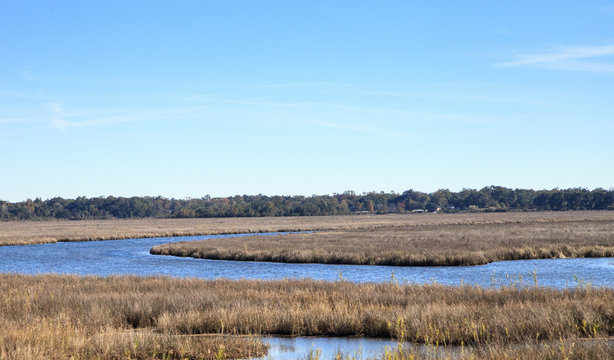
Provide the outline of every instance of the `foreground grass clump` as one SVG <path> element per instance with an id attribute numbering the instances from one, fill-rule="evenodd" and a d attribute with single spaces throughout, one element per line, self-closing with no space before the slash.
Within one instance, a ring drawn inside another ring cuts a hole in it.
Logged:
<path id="1" fill-rule="evenodd" d="M 330 230 L 373 229 L 403 226 L 413 227 L 426 225 L 483 224 L 519 223 L 581 221 L 614 221 L 614 211 L 578 211 L 574 212 L 537 212 L 531 213 L 513 212 L 509 213 L 447 214 L 413 214 L 379 215 L 281 217 L 249 218 L 170 219 L 99 220 L 57 221 L 0 221 L 0 245 L 20 245 L 58 242 L 158 237 L 200 235 L 273 232 L 286 231 L 317 231 Z"/>
<path id="2" fill-rule="evenodd" d="M 387 349 L 375 359 L 388 360 L 509 360 L 513 359 L 524 360 L 597 360 L 614 358 L 614 343 L 607 339 L 585 341 L 561 341 L 549 343 L 542 343 L 531 341 L 522 344 L 506 345 L 490 345 L 478 347 L 448 347 L 431 344 L 423 348 L 412 347 L 408 348 L 400 345 L 396 348 Z M 359 360 L 356 356 L 345 354 L 339 354 L 335 359 L 344 360 Z M 317 352 L 315 357 L 312 353 L 308 358 L 313 360 L 318 359 Z"/>
<path id="3" fill-rule="evenodd" d="M 159 334 L 150 329 L 144 329 L 140 331 L 108 327 L 99 329 L 93 329 L 84 324 L 75 324 L 67 319 L 62 320 L 58 319 L 49 320 L 45 319 L 29 324 L 4 324 L 0 329 L 0 359 L 28 360 L 33 359 L 180 359 L 231 359 L 262 355 L 266 353 L 267 347 L 259 341 L 250 338 L 222 336 L 198 337 L 179 336 L 170 334 Z"/>
<path id="4" fill-rule="evenodd" d="M 185 256 L 205 259 L 305 263 L 416 266 L 459 266 L 484 264 L 495 261 L 507 260 L 574 257 L 614 257 L 614 218 L 592 218 L 585 213 L 577 213 L 557 218 L 536 217 L 532 214 L 514 217 L 474 215 L 473 222 L 418 224 L 390 224 L 375 228 L 341 230 L 303 234 L 265 235 L 241 238 L 217 239 L 171 243 L 156 246 L 151 249 L 151 254 Z M 433 217 L 426 215 L 422 218 Z"/>
<path id="5" fill-rule="evenodd" d="M 305 280 L 260 281 L 256 280 L 233 281 L 121 276 L 104 278 L 50 275 L 24 275 L 2 274 L 0 282 L 0 359 L 83 358 L 174 358 L 216 358 L 223 347 L 224 358 L 238 358 L 264 354 L 265 346 L 249 337 L 195 336 L 202 334 L 361 336 L 401 339 L 418 343 L 448 345 L 501 346 L 535 341 L 547 343 L 568 340 L 614 336 L 614 290 L 595 288 L 560 290 L 536 288 L 510 288 L 449 287 L 438 285 L 362 284 Z"/>

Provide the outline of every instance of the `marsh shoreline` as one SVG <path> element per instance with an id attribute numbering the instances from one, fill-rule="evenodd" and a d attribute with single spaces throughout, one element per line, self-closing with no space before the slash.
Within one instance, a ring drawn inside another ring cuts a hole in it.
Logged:
<path id="1" fill-rule="evenodd" d="M 78 220 L 0 221 L 0 245 L 19 245 L 77 241 L 108 240 L 139 238 L 169 237 L 250 233 L 305 231 L 317 231 L 375 229 L 384 227 L 468 224 L 536 223 L 569 221 L 575 219 L 586 221 L 614 221 L 614 211 L 565 211 L 482 213 L 403 214 L 284 217 L 165 219 L 152 219 Z"/>
<path id="2" fill-rule="evenodd" d="M 595 218 L 586 213 L 574 213 L 565 217 L 541 218 L 516 216 L 512 217 L 502 216 L 491 218 L 474 215 L 472 221 L 407 224 L 389 224 L 369 228 L 321 231 L 310 233 L 259 235 L 241 238 L 212 239 L 176 242 L 157 245 L 150 249 L 150 253 L 156 255 L 167 255 L 214 260 L 249 261 L 288 263 L 305 263 L 400 266 L 463 266 L 482 265 L 498 261 L 515 260 L 573 258 L 601 258 L 614 256 L 614 212 L 611 218 Z"/>

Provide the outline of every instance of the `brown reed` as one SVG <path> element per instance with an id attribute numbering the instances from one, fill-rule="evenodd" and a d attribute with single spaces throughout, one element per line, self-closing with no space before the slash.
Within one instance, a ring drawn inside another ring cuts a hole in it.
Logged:
<path id="1" fill-rule="evenodd" d="M 145 358 L 171 352 L 182 358 L 213 355 L 224 342 L 228 357 L 262 353 L 262 345 L 247 338 L 235 338 L 228 345 L 223 338 L 214 338 L 212 345 L 185 335 L 205 334 L 359 336 L 401 339 L 425 344 L 491 346 L 523 343 L 609 337 L 614 335 L 614 290 L 585 287 L 562 290 L 543 288 L 483 288 L 471 286 L 449 287 L 438 285 L 383 284 L 294 280 L 267 281 L 251 280 L 234 281 L 121 276 L 103 278 L 51 275 L 29 275 L 1 274 L 0 282 L 0 359 L 91 357 L 114 358 L 119 354 L 129 353 L 134 358 Z"/>
<path id="2" fill-rule="evenodd" d="M 498 213 L 431 214 L 350 215 L 346 216 L 241 218 L 175 219 L 94 220 L 56 221 L 8 221 L 0 222 L 0 245 L 17 245 L 66 241 L 80 241 L 156 237 L 267 232 L 290 231 L 308 231 L 370 229 L 394 226 L 409 226 L 475 224 L 523 223 L 545 222 L 614 220 L 614 211 L 572 211 L 568 212 L 520 212 Z"/>
<path id="3" fill-rule="evenodd" d="M 504 345 L 494 344 L 477 347 L 449 347 L 438 344 L 430 344 L 425 347 L 409 347 L 400 345 L 395 348 L 387 348 L 375 359 L 388 360 L 518 360 L 598 360 L 614 358 L 614 341 L 610 339 L 596 339 L 594 340 L 562 340 L 547 343 L 531 341 L 522 344 Z M 357 360 L 356 355 L 339 353 L 336 358 L 340 360 Z"/>
<path id="4" fill-rule="evenodd" d="M 409 266 L 451 266 L 478 265 L 502 260 L 534 259 L 576 257 L 614 257 L 614 218 L 603 217 L 606 213 L 594 218 L 585 212 L 549 217 L 554 213 L 540 214 L 545 216 L 536 218 L 534 214 L 515 214 L 491 217 L 482 214 L 465 217 L 474 220 L 457 223 L 448 222 L 399 225 L 395 223 L 370 228 L 328 231 L 304 234 L 267 235 L 180 242 L 158 245 L 151 249 L 151 254 L 183 256 L 221 260 L 264 261 L 298 263 L 314 263 Z M 435 218 L 439 216 L 423 216 L 424 219 Z"/>

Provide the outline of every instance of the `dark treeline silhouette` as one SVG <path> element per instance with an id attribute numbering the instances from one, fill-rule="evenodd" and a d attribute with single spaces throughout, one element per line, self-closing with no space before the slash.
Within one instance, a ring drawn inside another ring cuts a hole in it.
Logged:
<path id="1" fill-rule="evenodd" d="M 409 190 L 402 193 L 373 192 L 357 194 L 352 191 L 332 195 L 288 196 L 245 195 L 221 198 L 212 198 L 208 195 L 198 199 L 170 199 L 162 197 L 106 197 L 66 199 L 57 197 L 45 200 L 38 199 L 14 203 L 0 200 L 0 220 L 59 219 L 76 219 L 155 218 L 235 217 L 280 216 L 311 216 L 374 213 L 378 214 L 416 212 L 513 211 L 614 210 L 614 189 L 607 190 L 600 188 L 592 190 L 581 188 L 542 190 L 512 189 L 497 186 L 489 186 L 479 190 L 467 189 L 457 192 L 441 190 L 431 193 Z"/>

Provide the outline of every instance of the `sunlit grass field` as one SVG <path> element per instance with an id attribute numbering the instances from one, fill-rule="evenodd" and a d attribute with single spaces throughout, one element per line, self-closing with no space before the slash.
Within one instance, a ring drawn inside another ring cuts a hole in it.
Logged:
<path id="1" fill-rule="evenodd" d="M 407 214 L 289 217 L 237 218 L 175 219 L 94 220 L 54 221 L 0 221 L 0 245 L 10 245 L 44 243 L 63 241 L 80 241 L 156 237 L 199 235 L 248 233 L 291 231 L 315 231 L 332 230 L 375 229 L 387 227 L 410 227 L 434 225 L 487 224 L 583 221 L 614 221 L 614 211 L 577 211 L 573 212 L 524 212 L 490 213 L 434 214 Z"/>
<path id="2" fill-rule="evenodd" d="M 307 263 L 411 266 L 453 266 L 478 265 L 501 260 L 535 259 L 577 257 L 614 257 L 614 212 L 550 212 L 544 213 L 466 214 L 458 215 L 438 214 L 397 217 L 398 221 L 347 229 L 298 234 L 268 235 L 180 242 L 158 245 L 151 249 L 151 254 L 185 256 L 205 259 Z"/>
<path id="3" fill-rule="evenodd" d="M 439 285 L 377 284 L 357 284 L 345 281 L 329 282 L 306 280 L 261 281 L 257 280 L 234 281 L 121 276 L 107 278 L 49 275 L 0 275 L 0 359 L 131 358 L 135 359 L 170 358 L 192 359 L 241 358 L 265 353 L 266 347 L 251 335 L 269 334 L 282 335 L 359 336 L 389 338 L 444 348 L 452 345 L 476 347 L 470 352 L 481 351 L 487 359 L 493 354 L 516 354 L 524 346 L 542 356 L 548 348 L 560 355 L 560 346 L 583 345 L 585 340 L 609 338 L 614 335 L 614 290 L 583 286 L 566 290 L 526 287 L 481 288 L 472 286 L 448 287 Z M 392 349 L 398 353 L 393 358 L 409 359 L 410 353 Z M 599 345 L 584 351 L 608 351 L 607 347 Z M 223 337 L 202 334 L 249 335 Z"/>
<path id="4" fill-rule="evenodd" d="M 0 245 L 16 245 L 59 242 L 57 241 L 79 241 L 159 237 L 269 232 L 290 231 L 308 231 L 378 227 L 401 223 L 412 223 L 450 221 L 466 221 L 463 216 L 454 216 L 447 218 L 426 218 L 415 215 L 375 215 L 373 216 L 340 216 L 240 218 L 173 219 L 93 220 L 58 221 L 8 221 L 0 222 Z"/>

